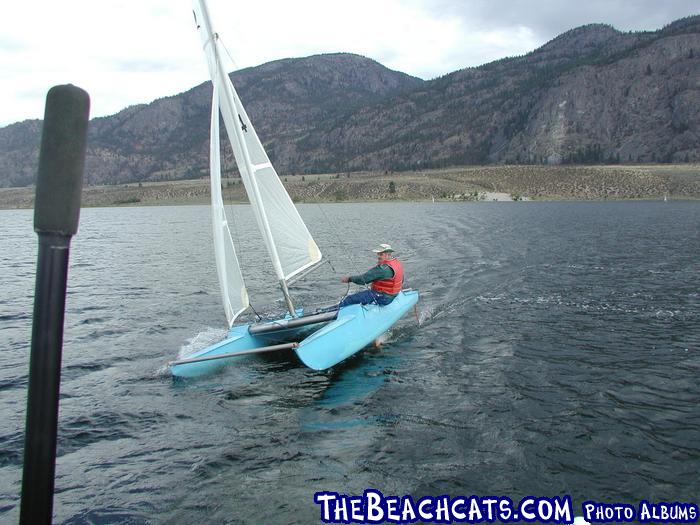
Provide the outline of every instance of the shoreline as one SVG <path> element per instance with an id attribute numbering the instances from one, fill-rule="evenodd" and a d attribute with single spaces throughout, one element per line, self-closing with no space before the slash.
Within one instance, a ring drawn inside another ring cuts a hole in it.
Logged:
<path id="1" fill-rule="evenodd" d="M 665 164 L 661 165 L 558 166 L 523 165 L 469 166 L 406 172 L 372 171 L 345 173 L 279 176 L 294 203 L 372 202 L 462 202 L 658 200 L 700 200 L 700 164 Z M 83 207 L 155 206 L 164 205 L 200 205 L 209 203 L 209 180 L 205 178 L 162 182 L 141 182 L 99 186 L 84 186 L 82 200 Z M 0 188 L 0 209 L 25 209 L 33 207 L 34 186 L 18 188 Z M 224 202 L 232 204 L 248 203 L 240 178 L 231 178 L 222 180 Z"/>

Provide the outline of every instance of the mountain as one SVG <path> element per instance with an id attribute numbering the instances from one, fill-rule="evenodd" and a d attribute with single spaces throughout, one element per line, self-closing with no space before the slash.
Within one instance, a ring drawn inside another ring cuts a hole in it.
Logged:
<path id="1" fill-rule="evenodd" d="M 285 171 L 297 161 L 290 145 L 316 130 L 318 124 L 379 102 L 389 95 L 411 90 L 425 81 L 393 71 L 370 59 L 352 54 L 327 54 L 298 59 L 285 59 L 234 72 L 231 77 L 251 119 L 272 160 L 278 162 Z M 85 174 L 88 185 L 146 180 L 166 180 L 198 177 L 208 171 L 209 125 L 211 106 L 211 82 L 206 82 L 182 94 L 157 100 L 149 104 L 130 107 L 112 116 L 94 119 L 90 121 Z M 36 169 L 42 121 L 34 120 L 11 125 L 0 129 L 0 187 L 32 184 Z M 229 147 L 223 160 L 223 170 L 233 170 L 233 157 Z"/>
<path id="2" fill-rule="evenodd" d="M 387 68 L 372 60 L 352 54 L 333 54 L 281 60 L 235 72 L 231 76 L 273 162 L 281 174 L 381 169 L 386 170 L 471 164 L 516 163 L 677 162 L 700 160 L 700 15 L 676 21 L 658 31 L 623 33 L 608 25 L 594 24 L 570 30 L 527 55 L 503 59 L 478 67 L 460 70 L 427 82 Z M 209 116 L 211 85 L 207 82 L 181 94 L 126 109 L 113 116 L 91 120 L 86 168 L 87 184 L 194 178 L 207 173 Z M 41 121 L 27 121 L 0 128 L 0 186 L 30 185 L 35 175 Z M 224 157 L 224 170 L 235 170 L 230 150 Z"/>
<path id="3" fill-rule="evenodd" d="M 571 30 L 525 56 L 505 59 L 479 67 L 460 70 L 424 84 L 412 92 L 396 96 L 378 106 L 362 108 L 342 121 L 324 123 L 324 133 L 307 138 L 305 146 L 324 162 L 321 167 L 329 171 L 364 169 L 395 169 L 455 165 L 501 163 L 631 162 L 700 160 L 700 16 L 681 20 L 657 32 L 622 33 L 606 25 L 590 25 Z"/>

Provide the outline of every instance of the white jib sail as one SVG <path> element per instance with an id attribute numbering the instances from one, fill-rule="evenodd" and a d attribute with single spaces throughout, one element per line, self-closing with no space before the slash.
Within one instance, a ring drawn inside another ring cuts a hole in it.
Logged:
<path id="1" fill-rule="evenodd" d="M 195 7 L 197 21 L 203 31 L 202 37 L 212 80 L 218 91 L 218 100 L 226 129 L 243 182 L 250 199 L 254 214 L 279 280 L 286 281 L 320 261 L 322 255 L 281 182 L 262 145 L 221 62 L 218 37 L 213 31 L 205 0 L 198 0 Z"/>
<path id="2" fill-rule="evenodd" d="M 229 328 L 232 326 L 237 316 L 241 314 L 249 305 L 249 300 L 239 263 L 235 250 L 224 208 L 221 186 L 220 155 L 218 89 L 214 86 L 212 105 L 210 136 L 210 171 L 212 222 L 216 264 L 222 298 Z"/>

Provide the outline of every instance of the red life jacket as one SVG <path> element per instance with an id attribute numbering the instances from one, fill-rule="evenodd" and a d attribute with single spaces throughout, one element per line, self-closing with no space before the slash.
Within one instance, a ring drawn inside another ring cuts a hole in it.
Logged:
<path id="1" fill-rule="evenodd" d="M 383 279 L 372 282 L 371 287 L 373 291 L 381 292 L 392 295 L 398 294 L 401 290 L 403 282 L 403 269 L 402 265 L 398 259 L 390 259 L 381 264 L 386 264 L 390 266 L 394 272 L 393 278 Z"/>

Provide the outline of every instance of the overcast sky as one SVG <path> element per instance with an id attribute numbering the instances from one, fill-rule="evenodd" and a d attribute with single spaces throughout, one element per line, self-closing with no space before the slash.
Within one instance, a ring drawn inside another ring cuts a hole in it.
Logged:
<path id="1" fill-rule="evenodd" d="M 568 29 L 594 22 L 608 23 L 621 30 L 655 30 L 676 19 L 700 12 L 698 0 L 355 0 L 347 2 L 328 0 L 208 0 L 215 27 L 239 68 L 256 65 L 276 59 L 342 51 L 365 55 L 393 69 L 428 79 L 462 68 L 529 52 Z M 74 83 L 91 93 L 91 117 L 113 114 L 126 107 L 182 92 L 208 79 L 203 53 L 195 29 L 189 0 L 27 0 L 3 4 L 0 37 L 0 126 L 31 118 L 42 118 L 45 94 L 52 85 Z"/>

